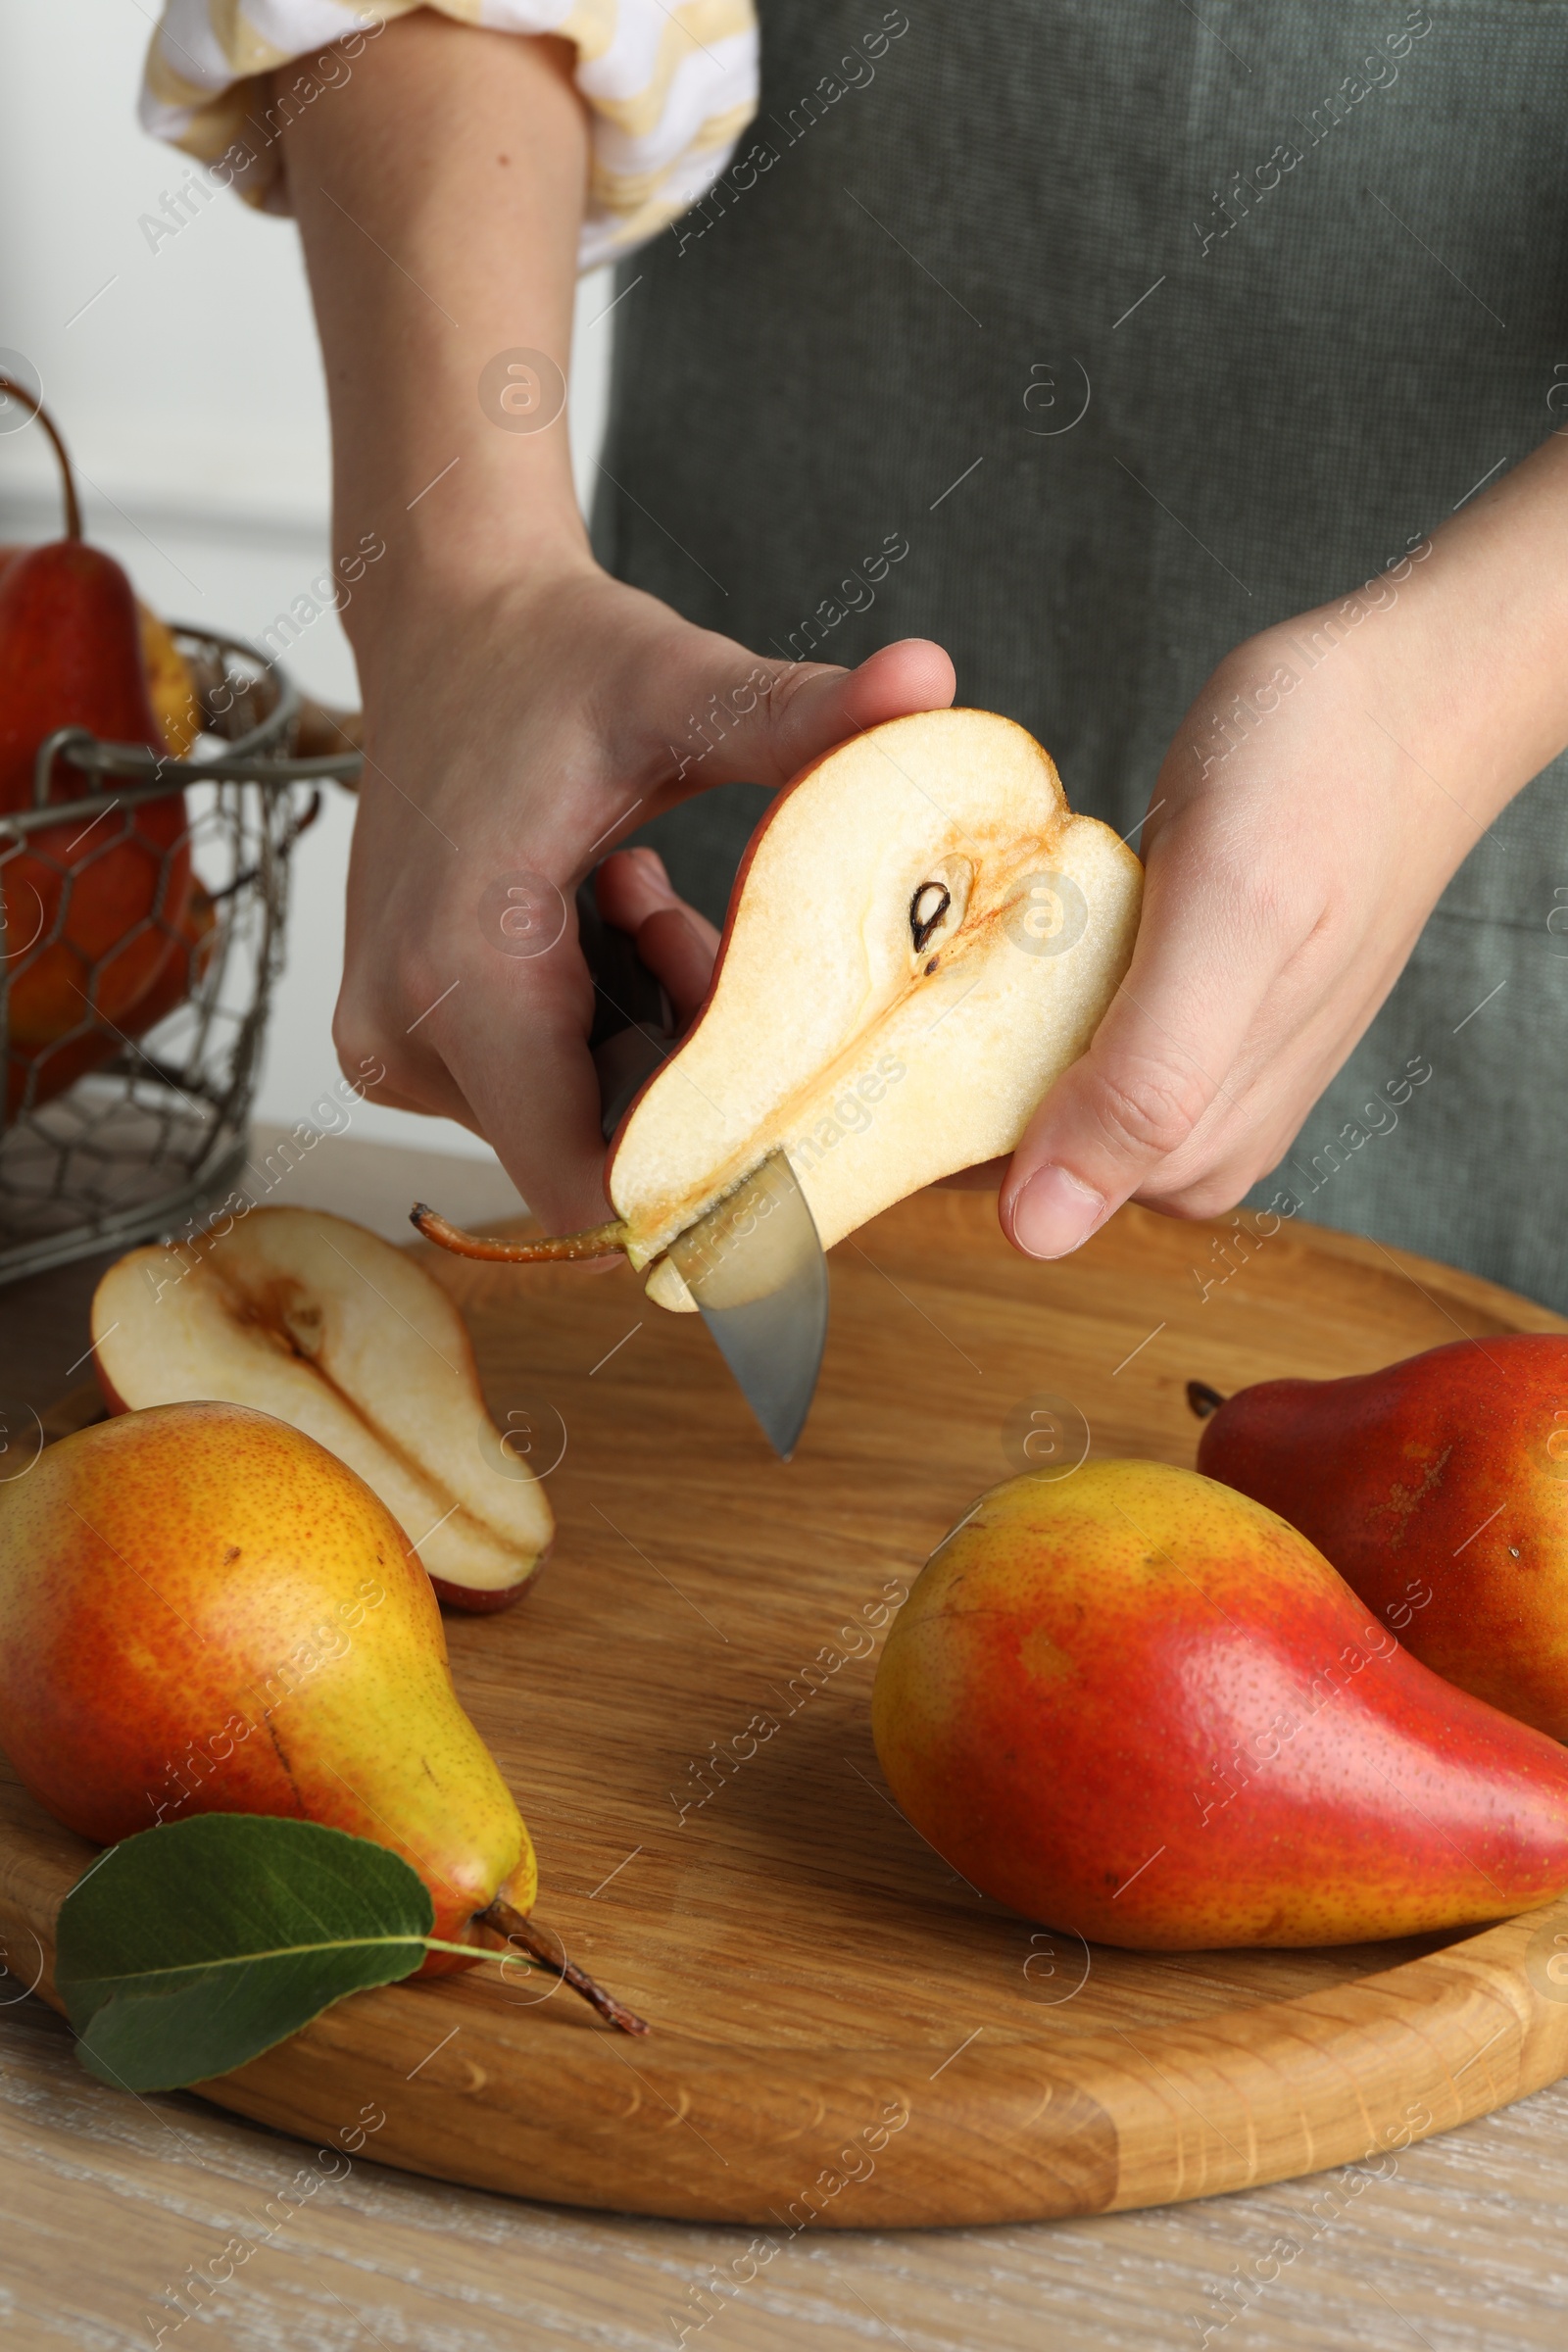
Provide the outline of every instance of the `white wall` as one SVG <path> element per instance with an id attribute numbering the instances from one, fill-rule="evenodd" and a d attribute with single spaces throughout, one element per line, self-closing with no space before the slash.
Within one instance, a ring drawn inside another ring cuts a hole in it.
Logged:
<path id="1" fill-rule="evenodd" d="M 322 375 L 295 229 L 221 193 L 155 250 L 139 223 L 195 168 L 139 130 L 133 109 L 153 15 L 134 0 L 0 0 L 0 346 L 29 361 L 77 462 L 88 534 L 123 562 L 145 601 L 159 611 L 255 638 L 328 561 L 328 438 Z M 257 1116 L 291 1125 L 337 1073 L 328 1027 L 341 965 L 342 905 L 353 802 L 336 792 L 298 854 L 288 964 L 276 1003 Z M 31 426 L 0 437 L 0 541 L 52 537 L 59 526 L 56 476 L 40 432 Z M 580 288 L 570 415 L 579 488 L 590 474 L 602 428 L 611 324 L 592 324 L 612 300 L 608 272 L 596 272 Z M 336 703 L 358 702 L 352 656 L 335 614 L 325 614 L 289 650 L 288 664 L 302 685 Z M 362 1135 L 489 1156 L 462 1128 L 365 1105 L 355 1122 Z"/>

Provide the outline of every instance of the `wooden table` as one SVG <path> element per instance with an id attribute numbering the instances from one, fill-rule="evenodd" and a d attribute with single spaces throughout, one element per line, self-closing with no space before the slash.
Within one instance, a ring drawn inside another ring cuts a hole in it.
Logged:
<path id="1" fill-rule="evenodd" d="M 0 2331 L 21 2352 L 67 2344 L 103 2352 L 179 2342 L 240 2352 L 418 2346 L 441 2352 L 506 2352 L 572 2344 L 634 2352 L 699 2341 L 761 2352 L 809 2342 L 828 2351 L 971 2352 L 971 2347 L 1235 2347 L 1502 2352 L 1562 2343 L 1568 2303 L 1568 2084 L 1365 2168 L 1200 2203 L 1088 2221 L 945 2232 L 804 2233 L 737 2294 L 710 2295 L 708 2325 L 694 2328 L 704 2282 L 744 2254 L 748 2231 L 599 2217 L 441 2186 L 355 2158 L 307 2195 L 293 2184 L 310 2150 L 180 2095 L 134 2101 L 99 2085 L 74 2063 L 68 2031 L 53 2014 L 0 1978 Z M 0 1295 L 0 1363 L 47 1400 L 85 1348 L 88 1280 L 70 1269 Z M 176 2305 L 182 2282 L 222 2260 L 231 2239 L 255 2249 L 224 2283 Z M 386 1201 L 406 1197 L 410 1172 L 390 1148 L 383 1152 Z M 355 1212 L 371 1221 L 360 1166 Z"/>

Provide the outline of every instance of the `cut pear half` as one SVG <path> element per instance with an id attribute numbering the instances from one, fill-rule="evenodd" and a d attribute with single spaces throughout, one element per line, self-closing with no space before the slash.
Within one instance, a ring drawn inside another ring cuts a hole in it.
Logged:
<path id="1" fill-rule="evenodd" d="M 421 1265 L 367 1229 L 323 1211 L 276 1206 L 252 1208 L 220 1238 L 206 1237 L 186 1250 L 152 1246 L 130 1251 L 104 1274 L 93 1299 L 92 1327 L 99 1382 L 114 1412 L 203 1399 L 254 1406 L 309 1434 L 357 1472 L 394 1514 L 443 1600 L 470 1610 L 492 1610 L 515 1599 L 548 1552 L 555 1529 L 550 1505 L 534 1474 L 534 1424 L 499 1431 L 485 1406 L 469 1339 L 456 1307 Z"/>
<path id="2" fill-rule="evenodd" d="M 665 1250 L 775 1151 L 786 1151 L 826 1249 L 906 1196 L 960 1169 L 1012 1152 L 1052 1083 L 1085 1051 L 1130 961 L 1140 913 L 1142 865 L 1103 823 L 1071 813 L 1053 760 L 1023 728 L 995 714 L 959 710 L 910 715 L 868 730 L 822 756 L 778 796 L 753 839 L 737 879 L 709 995 L 683 1042 L 636 1096 L 612 1143 L 605 1182 L 617 1218 L 583 1235 L 543 1242 L 474 1243 L 423 1209 L 415 1218 L 428 1238 L 494 1257 L 587 1256 L 617 1249 L 650 1273 L 648 1296 L 670 1309 L 695 1306 Z"/>

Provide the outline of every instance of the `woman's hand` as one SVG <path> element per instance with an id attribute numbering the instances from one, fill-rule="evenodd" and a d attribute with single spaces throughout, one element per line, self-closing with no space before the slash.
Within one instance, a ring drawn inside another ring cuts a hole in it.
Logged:
<path id="1" fill-rule="evenodd" d="M 1557 437 L 1367 590 L 1250 640 L 1222 663 L 1185 719 L 1161 767 L 1145 831 L 1147 898 L 1133 963 L 1087 1054 L 1053 1088 L 1009 1164 L 1000 1202 L 1004 1231 L 1028 1254 L 1055 1257 L 1075 1249 L 1129 1197 L 1188 1217 L 1218 1214 L 1276 1163 L 1390 992 L 1444 886 L 1502 808 L 1568 741 L 1568 451 Z"/>
<path id="2" fill-rule="evenodd" d="M 915 640 L 884 649 L 856 670 L 760 662 L 730 641 L 688 625 L 656 600 L 612 581 L 586 562 L 562 576 L 516 584 L 466 609 L 387 612 L 361 654 L 369 736 L 350 873 L 346 968 L 333 1033 L 344 1067 L 386 1065 L 374 1099 L 461 1120 L 488 1138 L 530 1205 L 552 1231 L 579 1230 L 605 1217 L 599 1092 L 586 1042 L 594 1011 L 592 984 L 577 946 L 573 887 L 617 837 L 707 784 L 739 779 L 779 786 L 819 752 L 868 724 L 951 701 L 954 671 L 940 648 Z M 654 853 L 636 850 L 602 865 L 596 889 L 606 918 L 630 933 L 684 1026 L 705 993 L 718 940 L 711 926 L 675 897 Z M 707 734 L 693 734 L 692 713 L 705 714 Z"/>

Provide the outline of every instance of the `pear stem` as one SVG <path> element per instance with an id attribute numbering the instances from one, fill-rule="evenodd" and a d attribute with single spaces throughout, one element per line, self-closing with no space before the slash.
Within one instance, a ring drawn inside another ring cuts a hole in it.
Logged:
<path id="1" fill-rule="evenodd" d="M 646 2034 L 650 2030 L 646 2022 L 602 1987 L 591 1976 L 567 1959 L 557 1959 L 527 1918 L 499 1896 L 484 1911 L 476 1913 L 474 1923 L 504 1936 L 509 1943 L 519 1942 L 534 1961 L 584 1998 L 605 2020 L 628 2034 Z"/>
<path id="2" fill-rule="evenodd" d="M 411 1210 L 411 1222 L 421 1237 L 455 1253 L 475 1259 L 508 1262 L 574 1261 L 603 1257 L 627 1247 L 628 1229 L 623 1220 L 613 1220 L 576 1234 L 553 1237 L 532 1237 L 516 1240 L 479 1237 L 460 1229 L 421 1201 Z"/>
<path id="3" fill-rule="evenodd" d="M 1207 1384 L 1192 1379 L 1186 1386 L 1186 1396 L 1190 1409 L 1200 1420 L 1207 1418 L 1227 1401 L 1225 1396 Z"/>
<path id="4" fill-rule="evenodd" d="M 81 516 L 72 465 L 62 436 L 40 401 L 24 385 L 0 372 L 0 393 L 16 397 L 30 411 L 32 419 L 40 423 L 53 445 L 61 471 L 65 519 L 65 535 L 69 540 L 79 541 L 82 537 Z"/>

